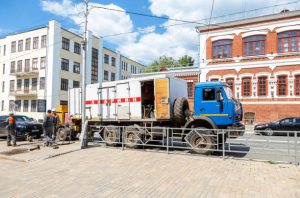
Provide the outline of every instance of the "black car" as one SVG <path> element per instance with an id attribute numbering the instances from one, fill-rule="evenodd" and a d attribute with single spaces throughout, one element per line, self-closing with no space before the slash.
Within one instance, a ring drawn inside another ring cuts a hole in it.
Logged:
<path id="1" fill-rule="evenodd" d="M 270 136 L 275 135 L 285 135 L 289 134 L 290 135 L 294 135 L 295 130 L 299 132 L 298 135 L 300 135 L 300 121 L 300 117 L 292 117 L 290 118 L 286 118 L 275 121 L 269 123 L 261 124 L 257 124 L 254 129 L 256 133 L 260 133 L 261 134 Z M 293 133 L 289 133 L 292 131 Z"/>
<path id="2" fill-rule="evenodd" d="M 21 115 L 16 115 L 14 116 L 16 123 L 17 138 L 24 138 L 26 135 L 27 134 L 33 137 L 40 138 L 43 132 L 43 129 L 42 124 L 36 122 L 29 118 L 29 117 Z M 7 135 L 6 125 L 7 125 L 6 121 L 8 117 L 7 115 L 2 115 L 4 116 L 0 116 L 0 137 L 6 137 Z"/>

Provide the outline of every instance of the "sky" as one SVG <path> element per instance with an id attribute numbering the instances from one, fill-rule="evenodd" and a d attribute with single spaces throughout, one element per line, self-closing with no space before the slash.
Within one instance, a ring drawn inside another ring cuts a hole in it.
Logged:
<path id="1" fill-rule="evenodd" d="M 192 56 L 195 60 L 195 65 L 198 65 L 198 36 L 195 30 L 195 26 L 200 26 L 210 23 L 222 22 L 261 15 L 277 13 L 284 9 L 288 9 L 293 10 L 300 9 L 300 0 L 90 0 L 90 6 L 93 7 L 90 11 L 88 19 L 88 29 L 92 31 L 95 36 L 103 37 L 104 46 L 119 51 L 126 56 L 147 65 L 164 55 L 173 57 L 177 59 L 185 55 Z M 48 20 L 56 20 L 61 23 L 63 27 L 80 34 L 83 32 L 83 0 L 0 0 L 0 36 L 48 24 Z M 128 14 L 128 12 L 132 12 L 155 16 L 164 18 L 164 19 Z M 101 9 L 96 7 L 102 7 L 126 11 L 127 12 L 119 12 Z M 197 21 L 198 23 L 183 23 L 171 19 L 178 19 L 186 21 Z M 117 35 L 121 33 L 128 33 L 126 34 Z"/>

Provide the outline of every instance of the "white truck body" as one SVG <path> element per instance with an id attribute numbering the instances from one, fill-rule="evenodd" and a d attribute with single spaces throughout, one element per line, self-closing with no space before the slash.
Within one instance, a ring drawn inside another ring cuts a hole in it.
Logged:
<path id="1" fill-rule="evenodd" d="M 167 120 L 171 119 L 172 115 L 174 101 L 179 97 L 187 97 L 187 81 L 180 79 L 165 74 L 154 76 L 108 82 L 104 82 L 101 84 L 89 84 L 86 88 L 86 115 L 89 120 L 115 121 L 130 120 L 134 121 L 145 120 Z M 69 114 L 73 117 L 80 117 L 81 113 L 81 97 L 80 88 L 74 88 L 69 90 Z"/>

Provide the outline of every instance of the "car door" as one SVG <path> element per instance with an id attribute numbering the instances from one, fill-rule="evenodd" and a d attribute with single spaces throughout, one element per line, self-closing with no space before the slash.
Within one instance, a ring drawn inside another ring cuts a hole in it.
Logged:
<path id="1" fill-rule="evenodd" d="M 294 119 L 292 118 L 287 118 L 280 121 L 279 131 L 289 132 L 290 131 L 294 131 Z"/>

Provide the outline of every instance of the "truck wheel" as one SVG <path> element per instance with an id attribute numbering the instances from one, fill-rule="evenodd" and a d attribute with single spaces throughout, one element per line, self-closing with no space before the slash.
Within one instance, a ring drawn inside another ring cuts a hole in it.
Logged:
<path id="1" fill-rule="evenodd" d="M 142 135 L 136 127 L 132 126 L 128 126 L 126 129 L 126 136 L 125 145 L 127 148 L 131 148 L 134 149 L 139 147 L 142 139 Z"/>
<path id="2" fill-rule="evenodd" d="M 67 130 L 66 130 L 63 128 L 59 128 L 57 131 L 57 137 L 60 141 L 64 141 L 67 140 L 68 136 L 68 134 Z"/>
<path id="3" fill-rule="evenodd" d="M 183 97 L 180 97 L 176 99 L 174 105 L 174 114 L 173 116 L 175 121 L 179 123 L 180 124 L 184 123 L 189 113 L 189 104 L 187 99 Z"/>
<path id="4" fill-rule="evenodd" d="M 103 135 L 103 140 L 105 141 L 106 145 L 111 146 L 117 146 L 118 142 L 119 136 L 118 128 L 117 128 L 113 126 L 107 126 L 104 128 Z"/>
<path id="5" fill-rule="evenodd" d="M 198 129 L 202 129 L 197 131 L 197 129 L 196 127 L 194 130 L 190 132 L 191 133 L 187 135 L 188 141 L 190 144 L 192 148 L 194 153 L 202 154 L 207 155 L 212 153 L 214 149 L 216 149 L 216 142 L 217 137 L 213 134 L 211 133 L 213 132 L 208 130 L 210 129 L 204 130 L 202 130 L 207 128 L 198 128 Z"/>

